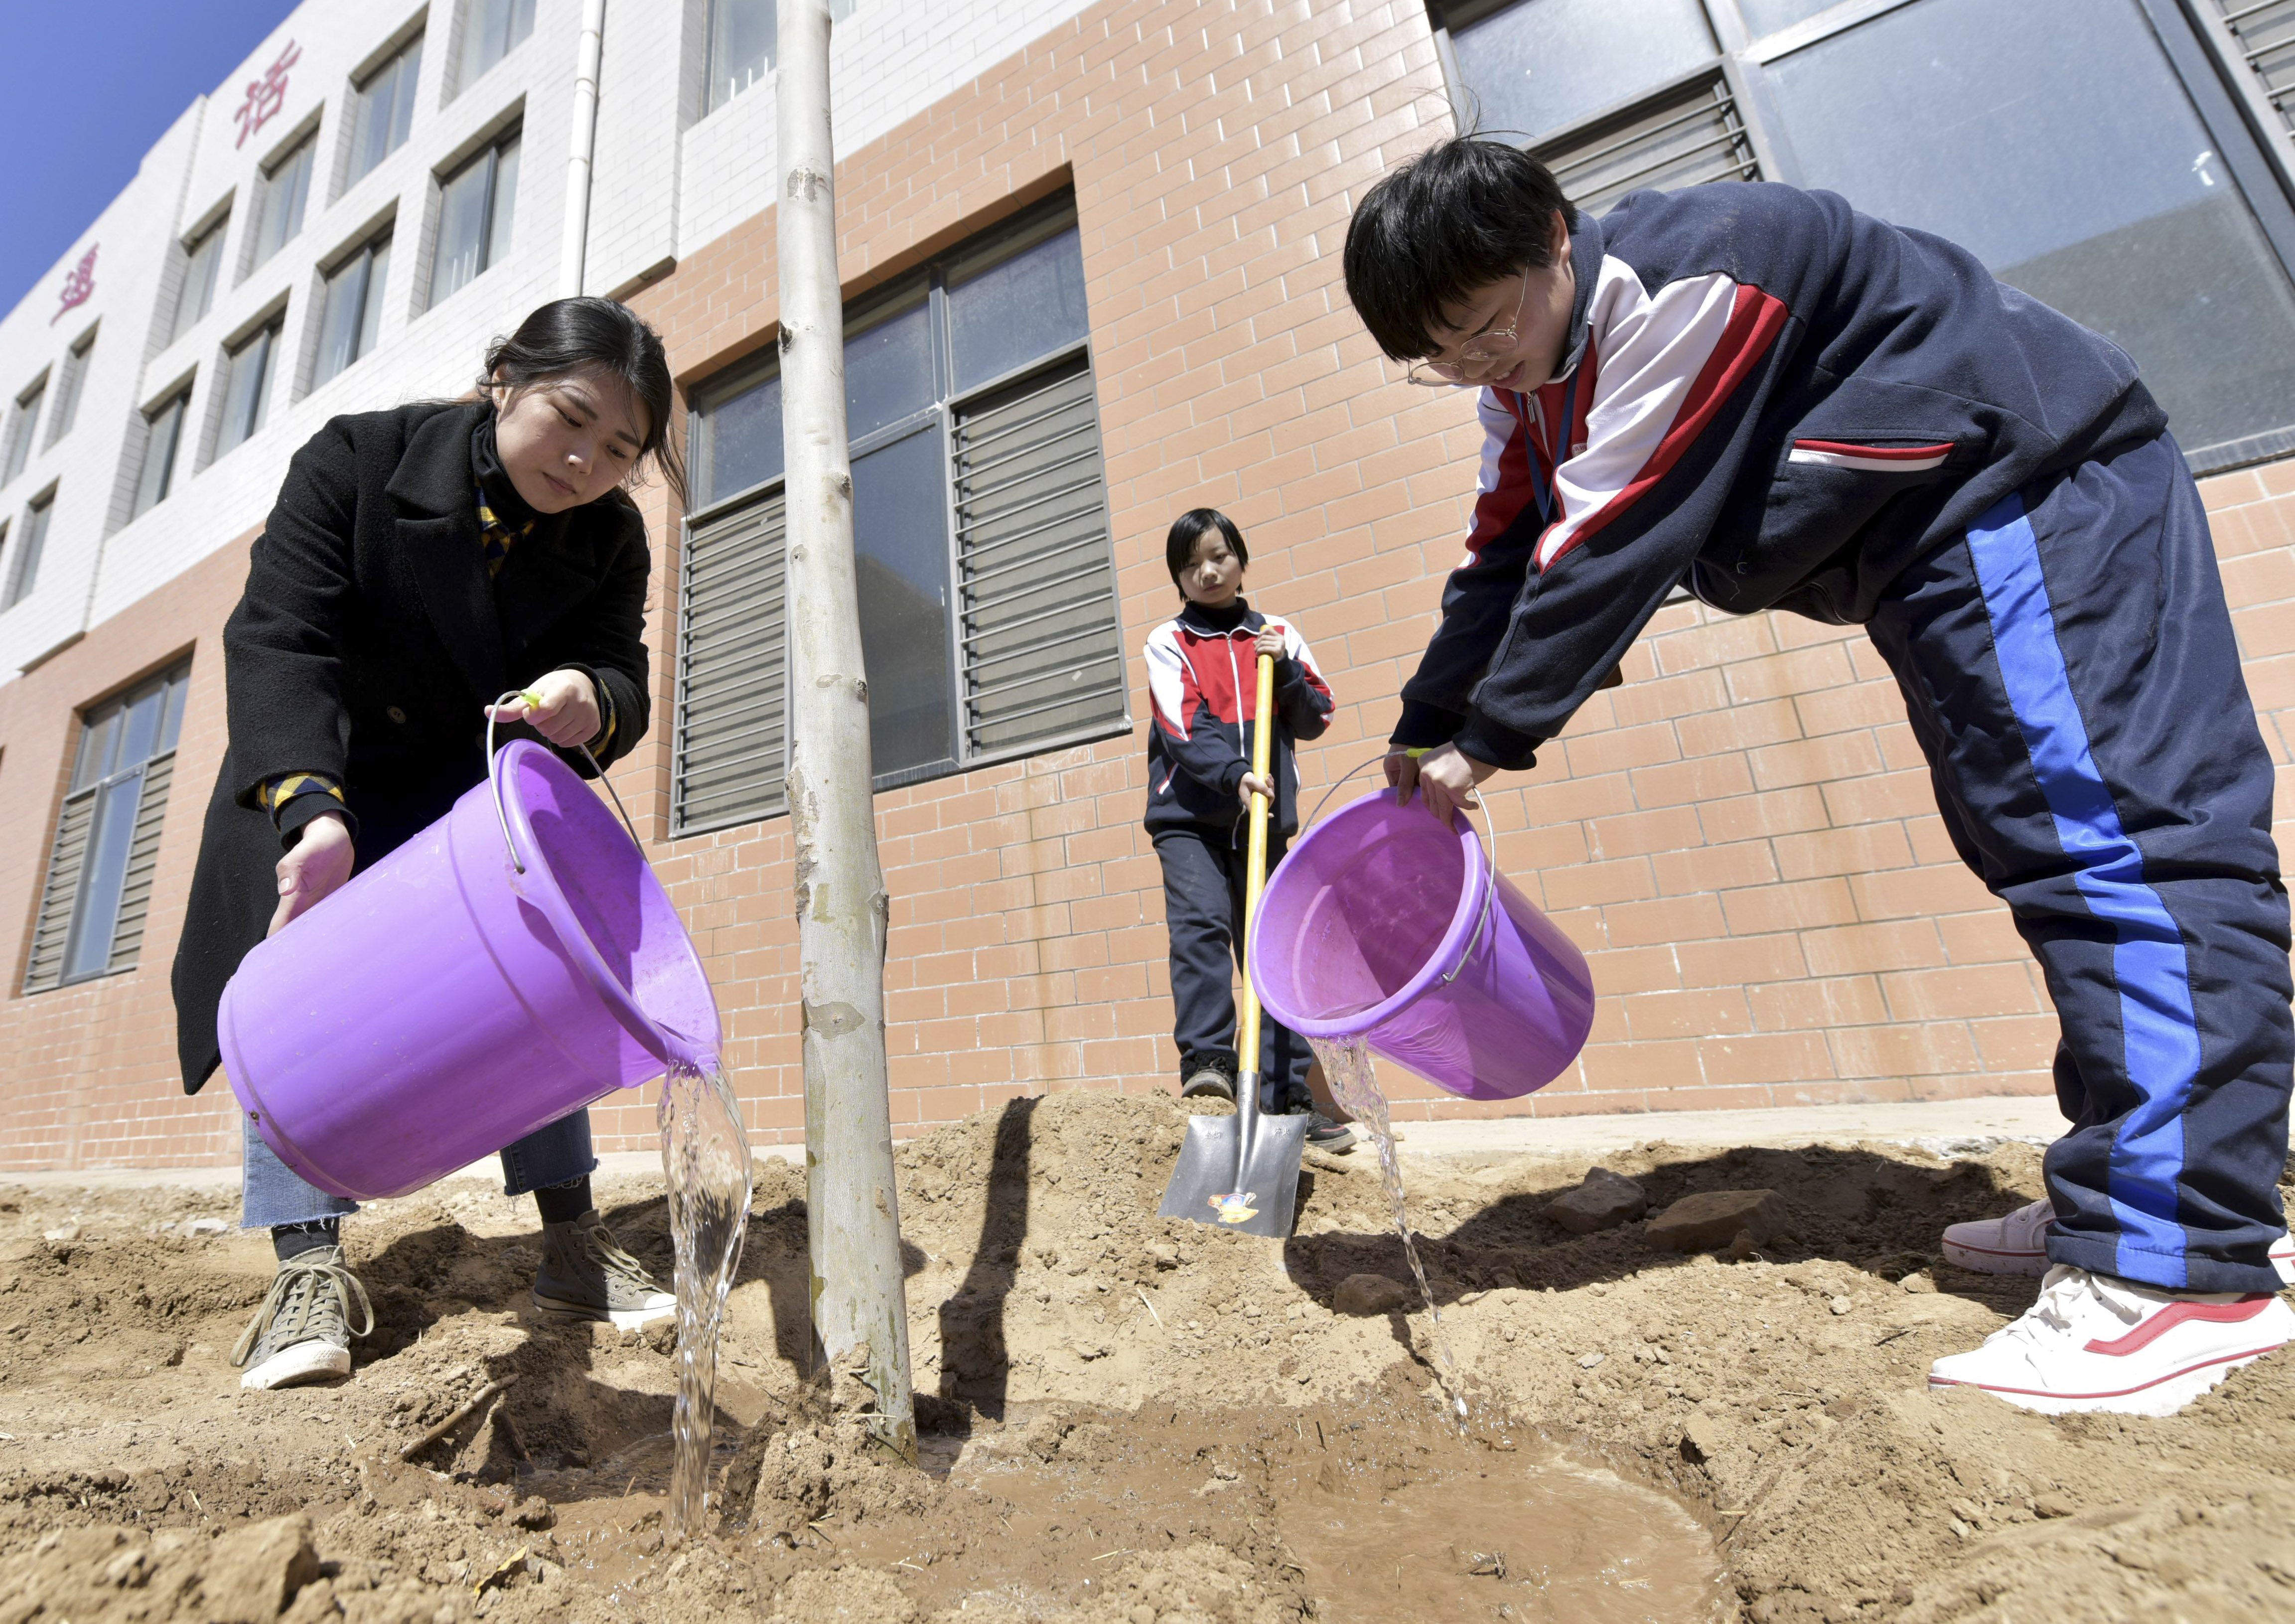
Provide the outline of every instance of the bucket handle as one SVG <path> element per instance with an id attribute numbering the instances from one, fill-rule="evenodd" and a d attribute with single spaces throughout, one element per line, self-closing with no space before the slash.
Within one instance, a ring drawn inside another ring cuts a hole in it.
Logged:
<path id="1" fill-rule="evenodd" d="M 1439 979 L 1445 987 L 1456 982 L 1490 926 L 1496 894 L 1498 872 L 1495 862 L 1494 838 L 1468 820 L 1468 826 L 1474 833 L 1485 856 L 1486 876 L 1482 910 L 1474 932 L 1463 946 L 1457 963 Z M 1325 806 L 1338 789 L 1370 767 L 1381 763 L 1396 752 L 1385 750 L 1356 766 L 1327 788 L 1302 828 L 1302 831 L 1319 818 Z"/>
<path id="2" fill-rule="evenodd" d="M 495 711 L 510 702 L 526 697 L 524 690 L 509 690 L 488 707 L 486 742 L 489 779 L 499 825 L 515 871 L 522 877 L 527 871 L 511 836 L 503 799 L 494 744 Z M 590 766 L 598 781 L 605 787 L 633 841 L 642 853 L 643 845 L 614 786 L 585 744 L 573 747 Z"/>

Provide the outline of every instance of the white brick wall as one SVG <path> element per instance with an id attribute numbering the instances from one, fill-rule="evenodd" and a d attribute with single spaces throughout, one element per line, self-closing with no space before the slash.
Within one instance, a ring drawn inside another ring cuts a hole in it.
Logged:
<path id="1" fill-rule="evenodd" d="M 293 452 L 331 416 L 459 392 L 475 379 L 485 343 L 557 292 L 580 0 L 541 0 L 534 36 L 470 86 L 453 84 L 464 0 L 306 0 L 152 148 L 136 176 L 18 307 L 0 320 L 0 412 L 45 369 L 56 377 L 69 344 L 101 322 L 71 432 L 50 447 L 45 416 L 26 471 L 0 488 L 0 517 L 14 546 L 29 502 L 53 487 L 57 497 L 33 591 L 0 618 L 0 682 L 262 521 Z M 771 198 L 775 106 L 770 80 L 702 118 L 707 0 L 608 0 L 584 290 L 616 290 L 764 209 Z M 1081 11 L 1083 0 L 862 0 L 837 29 L 832 68 L 839 150 L 863 145 Z M 433 310 L 427 298 L 440 175 L 511 116 L 524 126 L 511 254 Z M 325 268 L 386 225 L 394 243 L 377 349 L 321 387 L 311 388 Z M 401 149 L 355 182 L 347 181 L 355 105 L 352 79 L 418 28 L 425 43 L 412 135 Z M 283 307 L 280 358 L 264 426 L 243 445 L 213 456 L 227 345 Z M 264 265 L 248 266 L 264 167 L 309 131 L 318 143 L 301 231 Z M 189 378 L 194 384 L 169 499 L 128 522 L 145 437 L 143 412 Z M 168 339 L 186 233 L 229 206 L 224 275 L 208 315 L 176 341 Z M 237 117 L 247 90 L 291 41 L 298 51 L 279 111 L 242 143 Z M 63 280 L 90 244 L 100 244 L 94 298 L 53 322 Z"/>

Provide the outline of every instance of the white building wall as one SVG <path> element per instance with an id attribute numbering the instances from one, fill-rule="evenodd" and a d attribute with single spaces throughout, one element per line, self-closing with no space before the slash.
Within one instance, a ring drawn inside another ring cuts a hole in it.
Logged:
<path id="1" fill-rule="evenodd" d="M 293 453 L 330 417 L 461 392 L 477 379 L 486 343 L 557 293 L 581 0 L 539 0 L 535 33 L 470 86 L 453 82 L 466 0 L 306 0 L 152 148 L 132 182 L 26 298 L 0 322 L 0 423 L 13 419 L 15 396 L 45 368 L 52 377 L 33 454 L 21 476 L 0 486 L 4 582 L 31 500 L 53 488 L 56 501 L 32 592 L 0 616 L 1 682 L 262 522 Z M 623 290 L 764 209 L 772 200 L 775 108 L 770 78 L 703 118 L 708 0 L 608 0 L 584 290 Z M 1082 10 L 1085 0 L 862 0 L 837 29 L 832 61 L 838 150 L 864 145 Z M 511 253 L 434 308 L 427 299 L 442 176 L 511 120 L 523 127 Z M 325 269 L 387 225 L 394 238 L 376 348 L 323 385 L 313 388 Z M 425 40 L 412 126 L 406 143 L 363 177 L 347 180 L 358 77 L 418 29 Z M 228 347 L 282 311 L 281 352 L 262 428 L 228 453 L 215 454 Z M 249 265 L 264 168 L 310 131 L 317 142 L 310 194 L 298 234 L 263 265 Z M 190 379 L 192 394 L 170 495 L 139 518 L 127 518 L 144 448 L 144 412 Z M 224 273 L 208 314 L 179 339 L 169 339 L 185 235 L 228 208 Z M 71 431 L 51 447 L 47 418 L 68 346 L 102 322 Z M 246 91 L 291 43 L 297 51 L 278 112 L 242 142 L 239 117 Z M 90 244 L 100 244 L 94 297 L 53 322 L 64 280 Z"/>

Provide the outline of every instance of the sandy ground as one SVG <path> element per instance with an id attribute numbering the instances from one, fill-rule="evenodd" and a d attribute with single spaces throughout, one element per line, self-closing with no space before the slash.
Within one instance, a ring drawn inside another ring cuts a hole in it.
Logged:
<path id="1" fill-rule="evenodd" d="M 811 1375 L 801 1171 L 764 1161 L 718 1387 L 722 1518 L 709 1537 L 672 1547 L 660 1528 L 673 1375 L 665 1337 L 540 1322 L 523 1306 L 539 1245 L 533 1209 L 460 1182 L 368 1211 L 346 1233 L 379 1319 L 346 1386 L 242 1396 L 225 1355 L 268 1284 L 267 1243 L 233 1232 L 233 1196 L 213 1189 L 0 1187 L 0 1623 L 509 1620 L 1087 1620 L 1098 1624 L 1442 1620 L 2295 1620 L 2295 1357 L 2261 1360 L 2171 1421 L 2035 1417 L 1969 1393 L 1929 1394 L 1924 1368 L 2021 1311 L 2037 1283 L 1956 1272 L 1936 1256 L 1943 1223 L 1997 1213 L 2039 1193 L 2038 1153 L 2027 1144 L 1727 1150 L 1654 1143 L 1603 1159 L 1663 1205 L 1695 1191 L 1774 1189 L 1785 1204 L 1785 1234 L 1744 1257 L 1658 1252 L 1641 1221 L 1580 1237 L 1541 1212 L 1586 1174 L 1585 1156 L 1406 1156 L 1417 1224 L 1474 1414 L 1462 1439 L 1434 1403 L 1425 1312 L 1394 1285 L 1409 1277 L 1369 1155 L 1311 1159 L 1295 1238 L 1262 1243 L 1154 1215 L 1186 1119 L 1172 1102 L 1070 1092 L 1020 1102 L 902 1147 L 902 1200 L 923 1471 L 875 1457 L 837 1390 Z M 623 1240 L 666 1277 L 667 1243 L 657 1181 L 605 1183 L 600 1201 Z M 489 1382 L 517 1383 L 410 1465 L 400 1449 Z"/>

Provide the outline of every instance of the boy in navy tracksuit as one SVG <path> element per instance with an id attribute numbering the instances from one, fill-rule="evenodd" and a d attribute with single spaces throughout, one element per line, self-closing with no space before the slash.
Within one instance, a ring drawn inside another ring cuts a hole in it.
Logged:
<path id="1" fill-rule="evenodd" d="M 2004 1219 L 1948 1230 L 1946 1254 L 1970 1267 L 2048 1274 L 2035 1308 L 1973 1351 L 1937 1361 L 1932 1383 L 1972 1385 L 2031 1408 L 2172 1413 L 2230 1368 L 2295 1337 L 2295 1312 L 2275 1297 L 2286 1238 L 2275 1184 L 2286 1154 L 2291 1065 L 2289 910 L 2270 828 L 2272 771 L 2246 691 L 2201 507 L 2162 413 L 2119 347 L 2009 287 L 1955 244 L 1860 215 L 1834 195 L 1760 184 L 1632 194 L 1599 223 L 1569 207 L 1542 165 L 1500 143 L 1455 140 L 1382 179 L 1358 208 L 1344 249 L 1349 293 L 1375 339 L 1419 381 L 1478 387 L 1486 440 L 1473 526 L 1393 739 L 1389 779 L 1447 821 L 1491 771 L 1523 769 L 1605 678 L 1677 583 L 1724 611 L 1783 610 L 1864 627 L 1897 676 L 1948 831 L 1964 861 L 2005 902 L 2044 970 L 2062 1023 L 2054 1074 L 2071 1129 L 2047 1154 L 2049 1199 Z"/>
<path id="2" fill-rule="evenodd" d="M 1147 824 L 1163 869 L 1182 1096 L 1234 1097 L 1237 1062 L 1230 963 L 1242 964 L 1249 808 L 1254 792 L 1271 794 L 1266 860 L 1270 873 L 1297 826 L 1295 740 L 1321 736 L 1333 709 L 1332 695 L 1302 636 L 1286 623 L 1253 609 L 1238 594 L 1248 553 L 1239 528 L 1215 510 L 1197 508 L 1175 521 L 1167 535 L 1167 565 L 1187 603 L 1180 615 L 1151 632 L 1145 650 L 1152 706 Z M 1262 1016 L 1262 1106 L 1271 1112 L 1313 1114 L 1306 1078 L 1313 1058 L 1303 1039 Z M 1257 661 L 1262 652 L 1275 657 L 1275 730 L 1270 743 L 1270 784 L 1254 778 L 1249 770 L 1257 719 Z M 1352 1145 L 1350 1130 L 1317 1114 L 1307 1138 L 1327 1147 Z"/>

